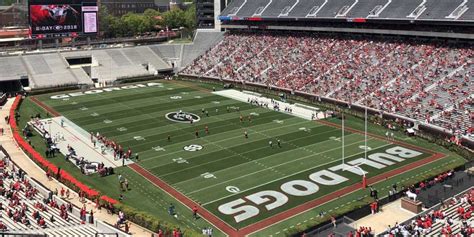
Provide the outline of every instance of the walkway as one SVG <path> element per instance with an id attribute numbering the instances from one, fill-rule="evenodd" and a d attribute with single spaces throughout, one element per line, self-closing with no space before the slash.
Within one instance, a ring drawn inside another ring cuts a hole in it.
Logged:
<path id="1" fill-rule="evenodd" d="M 13 139 L 10 127 L 6 124 L 4 119 L 8 114 L 14 99 L 9 99 L 5 105 L 0 110 L 0 127 L 5 129 L 3 137 L 0 133 L 0 143 L 4 147 L 11 157 L 11 159 L 27 173 L 31 177 L 35 179 L 46 187 L 51 190 L 59 190 L 62 188 L 68 188 L 55 180 L 48 180 L 44 171 L 39 167 L 28 157 L 18 147 Z M 115 224 L 118 218 L 117 215 L 108 214 L 106 210 L 96 211 L 94 202 L 87 200 L 86 206 L 87 210 L 94 209 L 96 218 L 110 224 Z M 151 236 L 152 232 L 141 227 L 133 223 L 130 228 L 130 234 L 138 236 Z M 78 194 L 71 190 L 71 197 L 68 201 L 77 206 L 81 207 L 84 204 L 79 201 Z"/>
<path id="2" fill-rule="evenodd" d="M 397 200 L 381 207 L 381 211 L 373 215 L 369 215 L 354 222 L 353 224 L 358 227 L 363 226 L 367 227 L 371 227 L 375 233 L 381 233 L 386 230 L 389 225 L 393 227 L 397 222 L 400 223 L 410 218 L 415 216 L 416 214 L 408 211 L 401 208 L 401 199 Z"/>

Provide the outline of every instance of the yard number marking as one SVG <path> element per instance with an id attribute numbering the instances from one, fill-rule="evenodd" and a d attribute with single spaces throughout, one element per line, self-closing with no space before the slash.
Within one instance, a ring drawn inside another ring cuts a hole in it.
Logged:
<path id="1" fill-rule="evenodd" d="M 213 174 L 209 172 L 207 172 L 200 175 L 200 176 L 206 179 L 212 178 L 216 179 L 217 177 Z"/>
<path id="2" fill-rule="evenodd" d="M 328 139 L 333 140 L 341 142 L 341 138 L 333 136 L 332 136 Z"/>
<path id="3" fill-rule="evenodd" d="M 369 150 L 367 151 L 372 150 L 372 148 L 368 146 L 362 145 L 358 147 L 363 150 Z"/>
<path id="4" fill-rule="evenodd" d="M 123 127 L 120 127 L 116 129 L 121 132 L 127 131 L 127 128 Z"/>
<path id="5" fill-rule="evenodd" d="M 81 111 L 85 111 L 89 109 L 86 107 L 81 107 L 80 109 Z"/>
<path id="6" fill-rule="evenodd" d="M 227 191 L 232 193 L 236 193 L 240 192 L 240 189 L 238 187 L 234 186 L 227 186 L 226 189 Z"/>
<path id="7" fill-rule="evenodd" d="M 133 138 L 138 141 L 140 141 L 145 140 L 145 138 L 141 136 L 134 136 Z"/>
<path id="8" fill-rule="evenodd" d="M 172 159 L 173 161 L 179 164 L 180 164 L 184 163 L 189 164 L 189 162 L 187 160 L 180 157 L 178 158 Z"/>
<path id="9" fill-rule="evenodd" d="M 95 117 L 99 116 L 99 114 L 95 112 L 89 115 L 93 116 L 91 117 Z"/>
<path id="10" fill-rule="evenodd" d="M 179 96 L 171 96 L 170 99 L 177 100 L 177 99 L 181 99 L 183 97 Z"/>
<path id="11" fill-rule="evenodd" d="M 194 144 L 191 145 L 188 145 L 183 147 L 184 150 L 189 151 L 198 151 L 204 148 L 200 145 Z"/>
<path id="12" fill-rule="evenodd" d="M 103 121 L 105 124 L 109 124 L 113 122 L 110 120 L 105 120 Z"/>
<path id="13" fill-rule="evenodd" d="M 159 151 L 165 151 L 165 149 L 160 146 L 155 146 L 157 147 L 152 147 L 152 149 L 158 152 Z"/>
<path id="14" fill-rule="evenodd" d="M 285 122 L 282 120 L 273 120 L 273 122 L 275 122 L 279 124 L 283 124 Z"/>

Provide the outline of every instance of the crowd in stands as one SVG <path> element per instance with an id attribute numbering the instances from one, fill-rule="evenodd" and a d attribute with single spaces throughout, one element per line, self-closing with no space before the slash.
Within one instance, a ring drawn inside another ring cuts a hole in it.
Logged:
<path id="1" fill-rule="evenodd" d="M 59 204 L 55 198 L 53 198 L 52 192 L 48 195 L 44 196 L 30 181 L 22 170 L 13 165 L 10 165 L 10 159 L 6 157 L 0 161 L 0 195 L 3 200 L 0 204 L 0 214 L 4 217 L 0 224 L 1 231 L 13 231 L 40 228 L 42 229 L 78 225 L 86 223 L 84 222 L 79 222 L 77 217 L 71 218 L 73 207 L 71 203 L 67 202 Z M 62 190 L 61 195 L 64 196 L 66 191 Z M 90 230 L 90 227 L 84 227 L 89 228 L 85 233 Z"/>
<path id="2" fill-rule="evenodd" d="M 356 104 L 365 105 L 388 112 L 396 113 L 450 129 L 460 135 L 473 134 L 474 104 L 474 85 L 473 78 L 474 66 L 472 57 L 474 50 L 473 46 L 459 44 L 455 47 L 447 44 L 409 40 L 356 39 L 334 35 L 329 36 L 312 33 L 295 32 L 287 33 L 230 33 L 218 44 L 199 57 L 189 66 L 181 72 L 185 74 L 213 77 L 241 82 L 250 82 L 279 87 L 337 99 Z"/>
<path id="3" fill-rule="evenodd" d="M 371 227 L 367 227 L 361 226 L 356 230 L 354 231 L 350 231 L 347 235 L 347 237 L 373 237 L 374 235 L 373 231 L 372 231 Z"/>
<path id="4" fill-rule="evenodd" d="M 463 194 L 456 196 L 449 200 L 443 203 L 443 205 L 439 208 L 434 209 L 411 220 L 411 222 L 403 224 L 396 224 L 393 227 L 389 226 L 385 236 L 423 236 L 427 235 L 440 236 L 470 236 L 474 235 L 474 220 L 472 217 L 472 213 L 474 210 L 474 189 L 470 189 Z"/>

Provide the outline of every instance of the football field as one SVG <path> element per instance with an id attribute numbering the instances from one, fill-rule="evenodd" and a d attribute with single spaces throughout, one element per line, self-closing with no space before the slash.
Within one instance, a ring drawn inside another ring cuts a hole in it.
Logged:
<path id="1" fill-rule="evenodd" d="M 223 97 L 201 89 L 175 82 L 161 82 L 106 90 L 38 96 L 41 101 L 88 132 L 99 133 L 140 155 L 136 164 L 164 182 L 187 198 L 197 203 L 221 220 L 236 229 L 241 229 L 270 218 L 283 218 L 298 214 L 298 208 L 310 208 L 321 204 L 317 200 L 331 200 L 361 188 L 362 174 L 372 183 L 407 171 L 417 167 L 431 158 L 442 155 L 411 145 L 387 140 L 383 137 L 369 136 L 366 147 L 363 134 L 353 130 L 345 131 L 343 148 L 339 119 L 333 118 L 322 121 L 309 121 L 284 112 L 279 112 Z M 365 148 L 369 159 L 364 159 Z M 193 123 L 188 122 L 190 118 L 194 119 Z M 345 159 L 342 164 L 343 151 Z"/>

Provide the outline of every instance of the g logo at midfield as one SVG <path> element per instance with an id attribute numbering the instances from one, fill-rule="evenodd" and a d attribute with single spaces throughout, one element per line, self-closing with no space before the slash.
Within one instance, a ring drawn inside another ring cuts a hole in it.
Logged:
<path id="1" fill-rule="evenodd" d="M 191 121 L 196 122 L 198 122 L 200 119 L 201 118 L 197 115 L 196 114 L 179 111 L 180 112 L 171 112 L 166 114 L 165 117 L 169 120 L 175 122 L 186 123 L 190 123 Z"/>
<path id="2" fill-rule="evenodd" d="M 191 145 L 188 145 L 183 147 L 184 150 L 189 151 L 198 151 L 204 148 L 200 145 L 194 144 Z"/>

